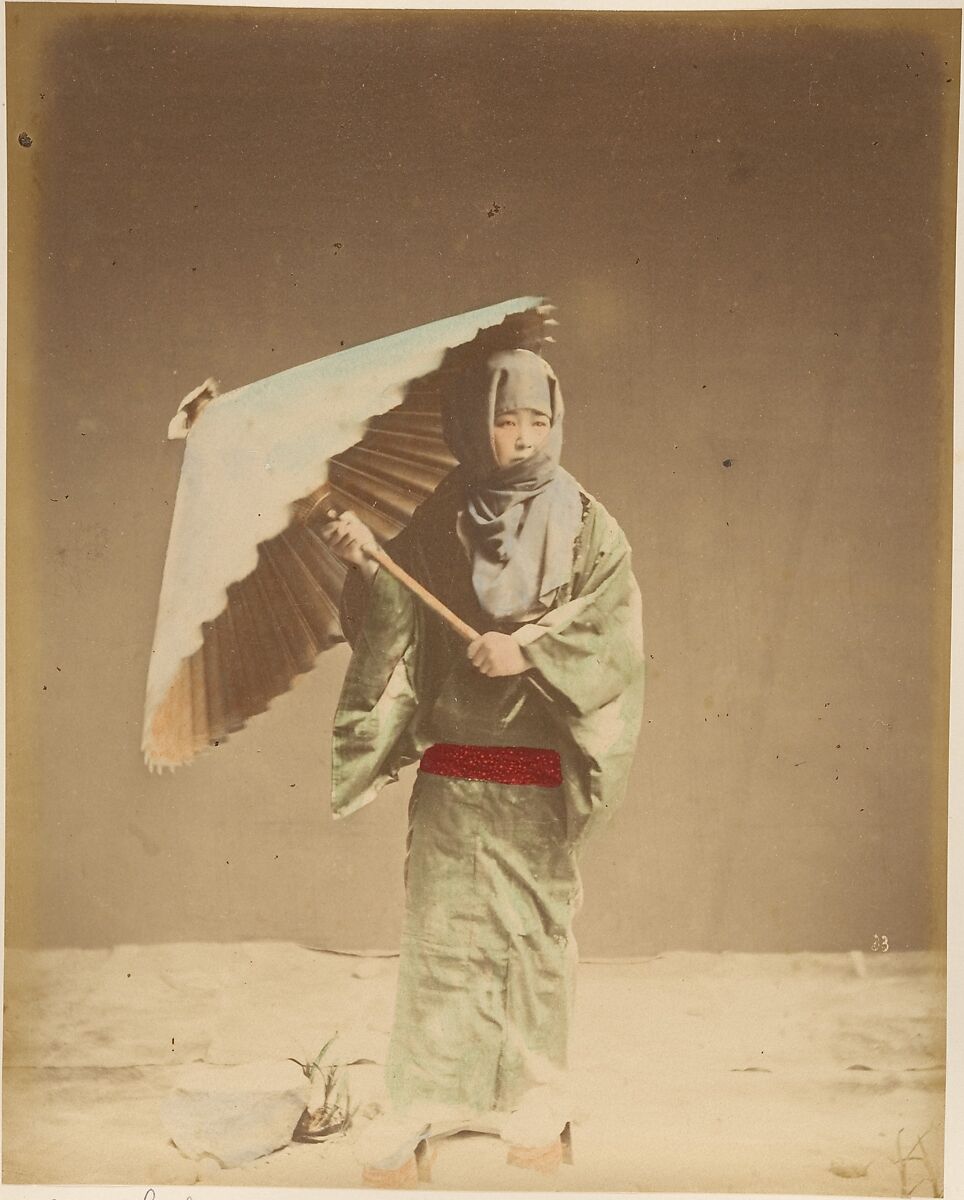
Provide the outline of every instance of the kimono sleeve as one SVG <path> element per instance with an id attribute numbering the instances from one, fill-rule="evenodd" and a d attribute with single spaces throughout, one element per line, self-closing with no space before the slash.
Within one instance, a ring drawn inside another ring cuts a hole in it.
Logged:
<path id="1" fill-rule="evenodd" d="M 419 703 L 415 686 L 419 620 L 411 594 L 385 571 L 379 571 L 370 584 L 365 610 L 354 630 L 354 647 L 334 719 L 332 754 L 332 807 L 335 817 L 347 816 L 372 801 L 383 786 L 397 779 L 399 769 L 416 758 L 409 733 Z"/>
<path id="2" fill-rule="evenodd" d="M 354 647 L 366 622 L 371 600 L 374 593 L 374 582 L 382 572 L 377 570 L 372 580 L 368 580 L 358 568 L 348 567 L 341 595 L 339 616 L 343 634 L 350 646 Z M 410 571 L 413 552 L 414 538 L 411 530 L 405 529 L 385 544 L 385 549 L 396 562 Z"/>
<path id="3" fill-rule="evenodd" d="M 340 602 L 340 621 L 343 634 L 350 646 L 354 647 L 362 630 L 369 605 L 371 582 L 366 580 L 360 571 L 349 569 L 343 587 Z"/>
<path id="4" fill-rule="evenodd" d="M 640 686 L 644 670 L 641 606 L 638 586 L 633 576 L 628 543 L 613 519 L 597 504 L 590 510 L 583 548 L 575 569 L 571 600 L 546 614 L 539 622 L 521 627 L 512 635 L 520 644 L 540 683 L 547 685 L 551 695 L 574 715 L 585 715 L 607 704 L 629 688 Z"/>
<path id="5" fill-rule="evenodd" d="M 523 626 L 512 635 L 522 644 L 524 657 L 532 664 L 534 680 L 547 697 L 549 715 L 568 735 L 563 765 L 571 838 L 578 843 L 624 799 L 642 720 L 645 671 L 640 590 L 632 573 L 628 543 L 613 519 L 594 501 L 575 566 L 571 599 L 533 624 Z"/>

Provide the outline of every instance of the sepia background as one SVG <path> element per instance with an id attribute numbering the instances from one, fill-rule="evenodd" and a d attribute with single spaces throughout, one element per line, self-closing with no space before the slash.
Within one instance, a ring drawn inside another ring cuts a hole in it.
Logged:
<path id="1" fill-rule="evenodd" d="M 950 401 L 960 14 L 952 11 L 650 14 L 337 12 L 15 4 L 7 5 L 9 238 L 7 942 L 21 948 L 274 938 L 334 949 L 395 949 L 400 929 L 406 785 L 339 825 L 328 815 L 330 722 L 348 652 L 341 646 L 262 718 L 187 769 L 150 777 L 139 754 L 144 685 L 182 447 L 165 436 L 180 397 L 213 373 L 226 389 L 390 332 L 519 295 L 547 294 L 560 308 L 553 359 L 567 400 L 565 466 L 613 512 L 628 535 L 644 599 L 649 685 L 644 730 L 625 807 L 585 856 L 586 905 L 576 930 L 587 957 L 683 950 L 811 951 L 934 948 L 943 942 L 949 595 Z"/>

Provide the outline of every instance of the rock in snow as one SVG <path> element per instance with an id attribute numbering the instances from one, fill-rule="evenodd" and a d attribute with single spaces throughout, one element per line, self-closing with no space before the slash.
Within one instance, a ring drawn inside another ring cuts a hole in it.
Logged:
<path id="1" fill-rule="evenodd" d="M 193 1160 L 209 1154 L 226 1167 L 239 1166 L 287 1145 L 308 1100 L 310 1085 L 298 1066 L 289 1062 L 267 1061 L 228 1067 L 194 1064 L 182 1071 L 174 1088 L 162 1105 L 161 1114 L 165 1129 L 181 1153 Z"/>

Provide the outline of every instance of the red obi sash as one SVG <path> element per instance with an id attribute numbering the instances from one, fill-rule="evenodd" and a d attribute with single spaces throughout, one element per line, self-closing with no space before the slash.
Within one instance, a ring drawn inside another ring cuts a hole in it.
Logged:
<path id="1" fill-rule="evenodd" d="M 553 788 L 562 785 L 560 755 L 553 750 L 511 746 L 478 746 L 438 743 L 427 749 L 421 759 L 420 770 L 430 774 L 462 779 Z"/>

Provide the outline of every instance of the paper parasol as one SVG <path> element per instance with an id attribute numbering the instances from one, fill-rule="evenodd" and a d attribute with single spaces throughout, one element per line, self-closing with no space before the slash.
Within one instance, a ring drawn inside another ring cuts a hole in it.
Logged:
<path id="1" fill-rule="evenodd" d="M 551 308 L 539 298 L 525 297 L 426 325 L 319 359 L 218 396 L 209 382 L 186 397 L 168 431 L 171 438 L 187 437 L 163 576 L 147 688 L 142 748 L 150 769 L 181 765 L 238 730 L 313 667 L 323 651 L 341 640 L 339 602 L 346 569 L 317 535 L 330 509 L 352 508 L 382 542 L 394 536 L 455 464 L 442 438 L 441 399 L 475 357 L 514 346 L 537 349 L 547 337 Z"/>

